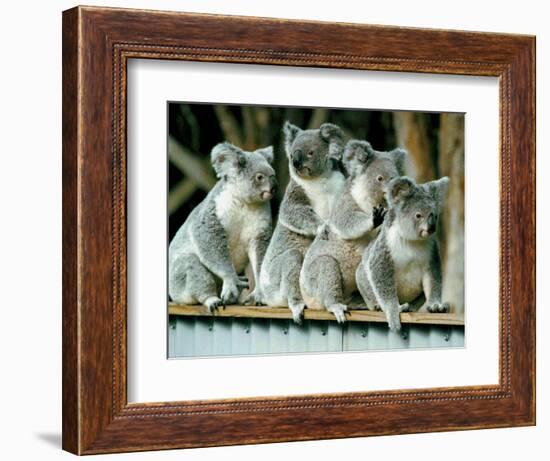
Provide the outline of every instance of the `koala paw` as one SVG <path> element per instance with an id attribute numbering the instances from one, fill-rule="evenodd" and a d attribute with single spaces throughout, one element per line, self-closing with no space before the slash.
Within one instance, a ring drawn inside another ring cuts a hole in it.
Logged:
<path id="1" fill-rule="evenodd" d="M 220 306 L 223 306 L 222 300 L 220 298 L 216 297 L 209 297 L 204 303 L 204 304 L 207 308 L 209 313 L 212 314 L 220 308 Z"/>
<path id="2" fill-rule="evenodd" d="M 399 312 L 409 312 L 411 309 L 411 307 L 409 303 L 404 303 L 399 306 Z"/>
<path id="3" fill-rule="evenodd" d="M 305 303 L 301 302 L 296 302 L 294 303 L 289 303 L 289 308 L 292 312 L 293 320 L 296 324 L 300 325 L 302 324 L 303 316 L 303 312 L 306 307 Z"/>
<path id="4" fill-rule="evenodd" d="M 389 311 L 385 311 L 387 322 L 388 320 L 388 325 L 391 331 L 398 332 L 402 329 L 401 328 L 400 315 L 399 317 L 401 305 L 399 308 L 393 308 Z"/>
<path id="5" fill-rule="evenodd" d="M 331 304 L 333 305 L 327 307 L 328 311 L 333 313 L 338 323 L 343 323 L 347 320 L 345 314 L 348 308 L 347 305 L 341 304 Z"/>
<path id="6" fill-rule="evenodd" d="M 240 293 L 243 288 L 248 288 L 248 282 L 244 281 L 240 278 L 235 279 L 227 279 L 223 281 L 223 283 L 221 295 L 221 299 L 224 306 L 230 304 L 236 303 L 239 297 Z"/>
<path id="7" fill-rule="evenodd" d="M 251 305 L 256 306 L 264 304 L 262 300 L 262 296 L 260 291 L 257 287 L 256 289 L 249 293 L 246 297 L 244 301 L 245 306 L 246 305 Z"/>
<path id="8" fill-rule="evenodd" d="M 449 303 L 443 303 L 435 302 L 430 304 L 426 303 L 425 306 L 425 310 L 432 313 L 445 313 L 450 311 L 450 307 Z"/>
<path id="9" fill-rule="evenodd" d="M 387 211 L 388 210 L 384 209 L 382 205 L 379 205 L 373 208 L 373 228 L 376 228 L 382 224 Z"/>

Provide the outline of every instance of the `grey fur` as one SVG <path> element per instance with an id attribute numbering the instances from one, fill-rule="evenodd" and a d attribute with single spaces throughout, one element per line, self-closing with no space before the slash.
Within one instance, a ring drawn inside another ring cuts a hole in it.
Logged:
<path id="1" fill-rule="evenodd" d="M 273 147 L 246 152 L 228 143 L 221 143 L 214 147 L 211 154 L 211 161 L 219 180 L 203 201 L 192 211 L 171 242 L 169 248 L 169 295 L 173 301 L 183 304 L 203 304 L 211 311 L 223 305 L 237 302 L 242 289 L 248 285 L 243 273 L 248 263 L 251 263 L 256 283 L 272 230 L 270 202 L 276 184 L 274 171 L 270 163 L 273 159 Z M 248 297 L 247 302 L 257 303 L 262 299 L 258 287 Z"/>
<path id="2" fill-rule="evenodd" d="M 345 180 L 343 175 L 338 169 L 338 164 L 341 160 L 343 148 L 343 131 L 335 125 L 327 123 L 317 129 L 303 130 L 286 121 L 283 129 L 286 151 L 289 162 L 290 180 L 280 207 L 279 217 L 261 269 L 260 282 L 264 302 L 271 306 L 288 306 L 292 311 L 294 320 L 299 324 L 305 304 L 302 298 L 299 285 L 299 276 L 304 256 L 319 228 L 328 218 L 334 199 L 342 188 Z"/>
<path id="3" fill-rule="evenodd" d="M 423 302 L 419 311 L 444 312 L 449 311 L 449 304 L 442 302 L 442 276 L 438 242 L 435 237 L 437 221 L 441 211 L 444 196 L 448 186 L 449 179 L 445 177 L 438 180 L 418 185 L 411 178 L 399 177 L 389 183 L 387 191 L 388 202 L 390 207 L 378 236 L 365 250 L 361 263 L 357 269 L 357 285 L 368 309 L 382 309 L 385 313 L 390 329 L 398 331 L 401 327 L 399 313 Z"/>
<path id="4" fill-rule="evenodd" d="M 376 237 L 383 216 L 382 209 L 387 206 L 384 193 L 387 183 L 402 173 L 403 163 L 406 152 L 399 149 L 388 152 L 375 151 L 368 142 L 353 140 L 347 143 L 344 155 L 344 164 L 349 174 L 344 189 L 338 196 L 328 222 L 314 240 L 306 254 L 300 277 L 301 292 L 308 308 L 326 309 L 334 314 L 338 322 L 344 322 L 348 304 L 353 293 L 357 290 L 356 279 L 356 270 L 361 261 L 363 251 L 371 240 Z"/>

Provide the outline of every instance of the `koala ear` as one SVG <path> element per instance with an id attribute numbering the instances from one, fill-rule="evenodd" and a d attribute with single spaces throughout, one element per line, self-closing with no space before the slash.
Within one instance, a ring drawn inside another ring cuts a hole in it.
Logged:
<path id="1" fill-rule="evenodd" d="M 415 182 L 411 179 L 405 176 L 401 176 L 393 179 L 388 183 L 387 190 L 387 197 L 388 203 L 392 206 L 399 203 L 404 199 L 410 196 L 414 190 L 416 186 Z"/>
<path id="2" fill-rule="evenodd" d="M 432 195 L 440 207 L 442 206 L 449 184 L 449 177 L 441 177 L 443 178 L 426 183 L 425 185 L 430 194 Z"/>
<path id="3" fill-rule="evenodd" d="M 355 140 L 350 140 L 346 145 L 344 151 L 344 164 L 350 175 L 358 164 L 366 164 L 376 156 L 375 152 L 372 147 L 367 141 Z"/>
<path id="4" fill-rule="evenodd" d="M 405 160 L 408 154 L 409 153 L 405 150 L 400 148 L 396 148 L 389 152 L 390 157 L 392 158 L 394 162 L 399 173 L 400 174 L 402 175 L 406 172 L 404 171 L 405 165 Z"/>
<path id="5" fill-rule="evenodd" d="M 344 133 L 342 129 L 336 125 L 329 123 L 325 123 L 320 126 L 319 130 L 321 138 L 329 143 L 329 157 L 335 160 L 342 160 L 342 153 L 344 145 L 343 141 L 344 139 Z"/>
<path id="6" fill-rule="evenodd" d="M 245 167 L 246 165 L 246 157 L 243 151 L 237 147 L 227 142 L 226 142 L 215 145 L 211 152 L 211 162 L 218 178 L 221 178 L 232 171 L 236 171 Z"/>
<path id="7" fill-rule="evenodd" d="M 273 164 L 274 157 L 273 146 L 269 146 L 264 148 L 258 149 L 254 152 L 261 155 L 266 159 L 269 164 Z"/>
<path id="8" fill-rule="evenodd" d="M 286 121 L 283 127 L 284 141 L 285 146 L 287 155 L 291 154 L 290 150 L 294 141 L 298 135 L 302 130 L 288 121 Z"/>
<path id="9" fill-rule="evenodd" d="M 354 140 L 350 140 L 346 145 L 344 153 L 344 160 L 349 161 L 356 160 L 360 162 L 365 163 L 374 158 L 375 152 L 371 145 L 366 141 Z"/>

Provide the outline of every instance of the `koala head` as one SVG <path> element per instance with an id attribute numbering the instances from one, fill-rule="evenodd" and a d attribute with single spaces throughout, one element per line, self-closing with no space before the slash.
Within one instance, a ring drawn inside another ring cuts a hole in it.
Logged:
<path id="1" fill-rule="evenodd" d="M 314 178 L 321 176 L 328 171 L 335 169 L 341 160 L 343 148 L 343 141 L 344 133 L 338 126 L 328 123 L 322 124 L 319 129 L 313 129 L 303 130 L 287 121 L 284 126 L 283 130 L 286 150 L 289 161 L 289 169 L 298 176 L 305 179 Z"/>
<path id="2" fill-rule="evenodd" d="M 388 200 L 402 237 L 411 240 L 421 240 L 430 238 L 437 231 L 437 223 L 449 182 L 449 178 L 445 177 L 422 184 L 417 184 L 410 178 L 403 176 L 393 179 L 388 185 Z"/>
<path id="3" fill-rule="evenodd" d="M 404 162 L 407 154 L 405 150 L 398 148 L 388 152 L 375 151 L 367 141 L 351 140 L 346 145 L 344 153 L 344 165 L 354 186 L 360 188 L 363 193 L 375 203 L 380 205 L 387 206 L 386 198 L 385 197 L 387 184 L 393 179 L 403 174 Z"/>
<path id="4" fill-rule="evenodd" d="M 211 161 L 218 178 L 227 183 L 236 186 L 234 189 L 237 196 L 246 203 L 260 203 L 268 201 L 273 197 L 276 187 L 275 171 L 271 165 L 273 161 L 273 147 L 271 146 L 259 149 L 252 152 L 246 152 L 230 143 L 224 142 L 215 146 L 211 153 Z"/>

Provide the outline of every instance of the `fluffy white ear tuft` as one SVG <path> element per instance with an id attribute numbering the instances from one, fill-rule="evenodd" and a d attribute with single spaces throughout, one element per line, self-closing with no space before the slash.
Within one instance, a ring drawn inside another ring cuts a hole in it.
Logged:
<path id="1" fill-rule="evenodd" d="M 269 164 L 272 164 L 274 160 L 274 153 L 273 146 L 269 146 L 264 148 L 258 149 L 254 152 L 261 155 L 266 159 Z"/>
<path id="2" fill-rule="evenodd" d="M 390 157 L 392 158 L 396 165 L 399 174 L 404 175 L 405 173 L 405 160 L 408 155 L 408 152 L 404 149 L 400 148 L 396 148 L 389 152 Z"/>
<path id="3" fill-rule="evenodd" d="M 290 150 L 294 141 L 298 135 L 302 130 L 288 121 L 286 121 L 283 127 L 283 131 L 285 148 L 287 155 L 290 156 L 291 154 Z"/>
<path id="4" fill-rule="evenodd" d="M 390 206 L 392 206 L 401 202 L 412 194 L 417 184 L 410 178 L 405 176 L 401 176 L 393 179 L 388 183 L 387 188 L 387 199 Z"/>
<path id="5" fill-rule="evenodd" d="M 425 184 L 429 191 L 435 199 L 440 207 L 443 205 L 444 199 L 448 189 L 450 181 L 448 177 L 443 177 L 439 179 L 429 182 Z"/>
<path id="6" fill-rule="evenodd" d="M 211 150 L 211 162 L 218 178 L 220 178 L 230 173 L 244 167 L 246 164 L 246 158 L 244 152 L 239 148 L 227 142 L 216 144 L 216 146 Z"/>
<path id="7" fill-rule="evenodd" d="M 342 160 L 342 156 L 344 147 L 344 133 L 342 129 L 336 125 L 329 123 L 325 123 L 320 126 L 319 131 L 322 138 L 329 143 L 329 157 L 333 159 L 338 161 Z"/>

